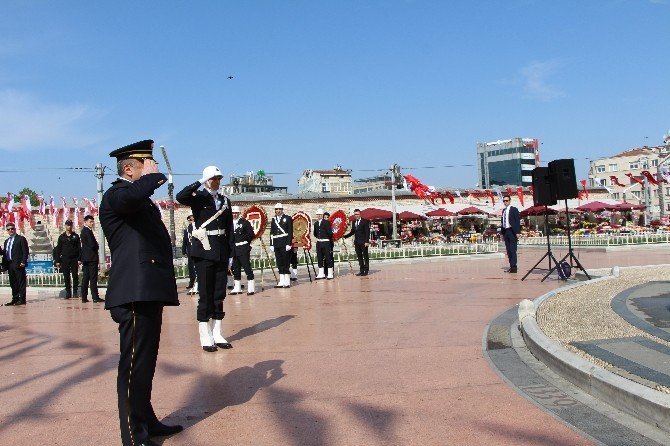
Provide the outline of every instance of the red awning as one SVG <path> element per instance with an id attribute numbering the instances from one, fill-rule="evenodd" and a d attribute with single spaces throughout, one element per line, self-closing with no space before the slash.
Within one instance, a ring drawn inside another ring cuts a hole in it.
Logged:
<path id="1" fill-rule="evenodd" d="M 617 204 L 609 204 L 598 201 L 593 201 L 595 202 L 587 203 L 576 208 L 576 209 L 581 211 L 590 212 L 599 212 L 607 210 L 608 211 L 613 211 L 617 210 Z"/>
<path id="2" fill-rule="evenodd" d="M 645 206 L 640 204 L 638 205 L 630 203 L 624 202 L 626 203 L 620 203 L 616 205 L 616 210 L 621 211 L 637 210 L 641 210 L 645 208 Z"/>
<path id="3" fill-rule="evenodd" d="M 456 214 L 443 208 L 439 208 L 437 209 L 426 213 L 426 216 L 431 217 L 446 217 L 455 216 Z"/>
<path id="4" fill-rule="evenodd" d="M 489 215 L 489 213 L 481 209 L 474 206 L 469 206 L 457 212 L 457 215 Z"/>
<path id="5" fill-rule="evenodd" d="M 367 208 L 362 210 L 361 211 L 361 216 L 368 220 L 377 220 L 392 219 L 394 214 L 390 211 L 385 210 L 376 208 Z M 356 219 L 353 215 L 349 219 Z"/>
<path id="6" fill-rule="evenodd" d="M 398 214 L 399 219 L 402 220 L 424 220 L 427 218 L 424 216 L 408 211 L 403 211 Z"/>
<path id="7" fill-rule="evenodd" d="M 554 215 L 559 214 L 557 210 L 547 207 L 545 212 L 545 206 L 532 206 L 532 207 L 525 209 L 520 212 L 520 217 L 525 217 L 535 215 L 546 215 L 544 214 L 550 215 Z"/>

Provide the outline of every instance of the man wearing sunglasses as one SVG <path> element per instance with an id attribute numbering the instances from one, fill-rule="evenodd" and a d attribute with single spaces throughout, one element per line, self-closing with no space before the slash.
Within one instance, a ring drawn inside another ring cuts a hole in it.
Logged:
<path id="1" fill-rule="evenodd" d="M 518 209 L 515 207 L 510 205 L 510 196 L 505 196 L 503 199 L 503 203 L 505 207 L 502 214 L 502 222 L 501 233 L 504 240 L 510 267 L 506 272 L 511 273 L 517 273 L 517 243 L 520 230 L 520 215 Z"/>
<path id="2" fill-rule="evenodd" d="M 2 264 L 3 268 L 8 271 L 12 296 L 12 300 L 5 306 L 22 305 L 26 304 L 26 268 L 29 252 L 28 244 L 26 238 L 16 233 L 16 228 L 14 223 L 8 223 L 5 227 L 9 236 L 5 241 L 2 248 L 0 248 L 0 252 L 3 256 Z"/>

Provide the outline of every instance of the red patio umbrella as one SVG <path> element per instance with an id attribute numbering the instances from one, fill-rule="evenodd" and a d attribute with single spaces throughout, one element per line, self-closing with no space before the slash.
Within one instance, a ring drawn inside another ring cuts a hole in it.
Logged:
<path id="1" fill-rule="evenodd" d="M 424 220 L 427 218 L 426 217 L 419 214 L 408 211 L 403 211 L 398 214 L 399 219 L 402 220 Z"/>
<path id="2" fill-rule="evenodd" d="M 431 217 L 447 217 L 454 216 L 457 214 L 443 208 L 439 208 L 437 209 L 426 213 L 426 216 Z"/>
<path id="3" fill-rule="evenodd" d="M 641 205 L 638 205 L 630 203 L 624 202 L 626 203 L 620 203 L 616 205 L 616 210 L 623 211 L 636 210 L 640 210 L 645 208 L 645 206 L 640 204 Z"/>
<path id="4" fill-rule="evenodd" d="M 617 205 L 604 203 L 599 201 L 593 201 L 595 202 L 587 203 L 576 208 L 576 209 L 581 211 L 590 212 L 598 212 L 607 210 L 612 211 L 617 210 Z"/>
<path id="5" fill-rule="evenodd" d="M 392 219 L 394 214 L 390 211 L 385 210 L 376 208 L 367 208 L 362 210 L 361 211 L 361 216 L 368 220 L 377 220 Z M 353 215 L 349 218 L 351 219 L 355 218 Z"/>
<path id="6" fill-rule="evenodd" d="M 481 209 L 474 206 L 469 206 L 457 212 L 457 215 L 473 215 L 480 214 L 489 215 L 489 213 Z"/>
<path id="7" fill-rule="evenodd" d="M 535 215 L 544 215 L 545 213 L 548 215 L 553 215 L 558 214 L 557 210 L 550 208 L 546 208 L 545 212 L 545 206 L 532 206 L 532 207 L 525 209 L 520 212 L 520 217 L 525 217 Z"/>

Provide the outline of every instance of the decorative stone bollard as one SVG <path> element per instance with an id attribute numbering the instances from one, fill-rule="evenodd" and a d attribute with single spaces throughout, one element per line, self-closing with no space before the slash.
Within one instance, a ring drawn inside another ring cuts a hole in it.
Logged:
<path id="1" fill-rule="evenodd" d="M 620 270 L 619 266 L 613 266 L 611 270 L 611 275 L 615 277 L 619 277 L 620 275 Z"/>
<path id="2" fill-rule="evenodd" d="M 533 302 L 527 299 L 523 299 L 519 304 L 518 309 L 518 315 L 520 322 L 526 317 L 535 317 L 535 306 Z"/>

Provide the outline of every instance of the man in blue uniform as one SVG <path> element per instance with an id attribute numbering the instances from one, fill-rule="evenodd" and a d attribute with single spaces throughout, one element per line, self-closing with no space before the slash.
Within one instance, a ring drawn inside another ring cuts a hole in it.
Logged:
<path id="1" fill-rule="evenodd" d="M 120 354 L 117 382 L 118 404 L 122 444 L 126 446 L 157 446 L 149 437 L 171 435 L 183 430 L 181 425 L 168 426 L 159 421 L 152 407 L 151 400 L 152 381 L 155 371 L 161 331 L 163 307 L 167 305 L 179 305 L 174 272 L 171 240 L 157 208 L 150 198 L 154 191 L 167 181 L 166 176 L 159 172 L 152 155 L 153 141 L 145 140 L 117 149 L 109 154 L 117 159 L 117 168 L 119 177 L 104 194 L 100 207 L 100 221 L 111 252 L 111 265 L 105 304 L 115 322 L 119 324 L 120 342 Z"/>
<path id="2" fill-rule="evenodd" d="M 233 221 L 230 200 L 218 192 L 223 174 L 217 166 L 209 166 L 204 169 L 201 179 L 187 186 L 177 194 L 176 198 L 178 202 L 191 208 L 195 221 L 195 228 L 192 232 L 191 244 L 191 254 L 195 264 L 199 297 L 196 315 L 198 322 L 201 347 L 208 352 L 215 352 L 219 348 L 228 349 L 233 347 L 222 335 L 222 321 L 225 315 L 223 304 L 226 296 L 227 272 L 232 264 L 232 241 Z M 198 190 L 203 185 L 205 190 Z"/>

